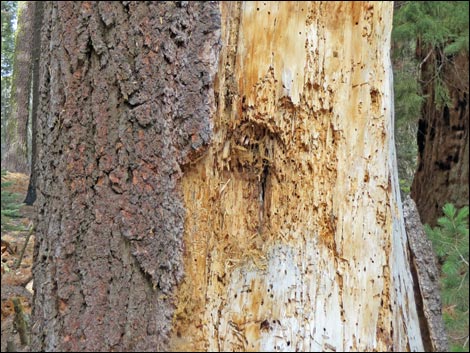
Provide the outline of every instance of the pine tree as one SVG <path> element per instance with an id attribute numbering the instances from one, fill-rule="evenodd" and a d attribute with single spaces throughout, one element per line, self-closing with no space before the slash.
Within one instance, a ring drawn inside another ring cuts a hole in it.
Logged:
<path id="1" fill-rule="evenodd" d="M 469 208 L 470 207 L 466 206 L 457 211 L 454 205 L 448 203 L 443 207 L 444 217 L 438 218 L 438 227 L 432 228 L 428 225 L 425 226 L 426 232 L 433 243 L 434 249 L 442 265 L 442 294 L 443 304 L 448 308 L 445 312 L 444 317 L 450 340 L 454 344 L 450 347 L 454 351 L 468 351 L 469 301 L 469 228 L 468 224 Z"/>

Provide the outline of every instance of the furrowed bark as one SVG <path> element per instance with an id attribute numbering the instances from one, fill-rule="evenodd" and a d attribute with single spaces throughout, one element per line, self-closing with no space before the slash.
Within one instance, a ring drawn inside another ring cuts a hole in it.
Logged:
<path id="1" fill-rule="evenodd" d="M 220 14 L 216 2 L 96 2 L 44 2 L 44 24 L 42 36 L 38 168 L 38 217 L 35 248 L 33 330 L 32 349 L 38 351 L 158 351 L 166 349 L 174 308 L 170 294 L 183 275 L 182 244 L 184 213 L 181 194 L 177 187 L 182 165 L 198 157 L 210 141 L 212 112 L 214 108 L 212 84 L 216 67 L 220 33 Z"/>

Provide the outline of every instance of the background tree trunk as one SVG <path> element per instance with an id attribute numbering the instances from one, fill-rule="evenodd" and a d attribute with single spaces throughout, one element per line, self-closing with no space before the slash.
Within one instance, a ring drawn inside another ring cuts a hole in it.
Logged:
<path id="1" fill-rule="evenodd" d="M 393 136 L 393 105 L 389 51 L 393 3 L 382 2 L 202 2 L 49 2 L 45 4 L 39 138 L 38 218 L 34 273 L 33 350 L 209 350 L 213 351 L 266 350 L 310 351 L 423 350 L 415 302 L 397 176 Z"/>
<path id="2" fill-rule="evenodd" d="M 446 202 L 454 203 L 455 207 L 460 208 L 469 203 L 469 106 L 468 102 L 469 92 L 469 56 L 468 52 L 463 51 L 454 57 L 446 57 L 437 47 L 430 51 L 425 48 L 420 48 L 418 43 L 418 56 L 422 61 L 430 53 L 429 57 L 423 62 L 421 73 L 423 95 L 427 97 L 422 109 L 418 130 L 418 168 L 415 174 L 411 190 L 411 196 L 415 201 L 423 223 L 435 225 L 438 217 L 442 214 L 442 208 Z M 439 99 L 436 95 L 437 73 L 440 69 L 443 83 L 449 93 L 450 103 L 439 106 Z"/>
<path id="3" fill-rule="evenodd" d="M 28 148 L 28 129 L 29 109 L 31 85 L 31 71 L 33 39 L 33 30 L 34 14 L 36 6 L 36 2 L 26 1 L 21 1 L 18 5 L 18 20 L 15 49 L 13 71 L 11 97 L 11 115 L 6 127 L 6 150 L 2 164 L 2 168 L 15 172 L 29 173 Z"/>
<path id="4" fill-rule="evenodd" d="M 1 4 L 1 81 L 1 160 L 3 161 L 6 150 L 6 137 L 7 123 L 11 116 L 11 107 L 10 103 L 12 70 L 13 66 L 14 48 L 14 22 L 16 22 L 17 6 L 17 1 L 2 1 Z"/>
<path id="5" fill-rule="evenodd" d="M 36 200 L 37 166 L 36 168 L 37 158 L 37 119 L 39 104 L 39 81 L 40 77 L 39 73 L 40 67 L 41 41 L 41 33 L 43 13 L 43 3 L 38 1 L 35 5 L 33 35 L 32 58 L 32 93 L 31 116 L 31 128 L 32 132 L 31 145 L 31 162 L 29 183 L 26 197 L 24 203 L 31 206 Z"/>

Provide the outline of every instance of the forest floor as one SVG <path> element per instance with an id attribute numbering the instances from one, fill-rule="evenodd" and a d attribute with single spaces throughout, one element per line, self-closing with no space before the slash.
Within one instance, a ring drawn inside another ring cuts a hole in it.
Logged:
<path id="1" fill-rule="evenodd" d="M 23 205 L 20 209 L 20 213 L 21 217 L 9 219 L 8 223 L 16 230 L 2 230 L 1 239 L 1 351 L 4 352 L 13 350 L 20 351 L 29 351 L 28 347 L 21 344 L 19 332 L 18 328 L 18 324 L 14 324 L 15 319 L 14 298 L 19 298 L 21 304 L 26 318 L 29 318 L 31 314 L 32 288 L 32 269 L 34 242 L 34 234 L 31 234 L 20 265 L 17 269 L 17 262 L 20 257 L 28 235 L 32 226 L 32 221 L 34 213 L 34 206 L 29 206 Z M 24 199 L 28 188 L 29 176 L 18 173 L 7 173 L 6 176 L 2 177 L 2 181 L 13 182 L 4 190 L 17 194 L 17 200 L 20 204 Z M 7 350 L 7 343 L 9 346 Z"/>

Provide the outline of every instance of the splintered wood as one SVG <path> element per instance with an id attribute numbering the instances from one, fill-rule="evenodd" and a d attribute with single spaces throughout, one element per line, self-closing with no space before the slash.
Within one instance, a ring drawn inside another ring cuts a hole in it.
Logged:
<path id="1" fill-rule="evenodd" d="M 174 350 L 247 351 L 395 351 L 422 350 L 422 345 L 413 293 L 396 172 L 393 140 L 391 66 L 389 58 L 392 2 L 222 2 L 222 48 L 216 85 L 217 111 L 213 118 L 214 130 L 212 145 L 203 158 L 186 168 L 182 182 L 186 212 L 185 229 L 185 278 L 177 293 L 172 346 Z"/>

